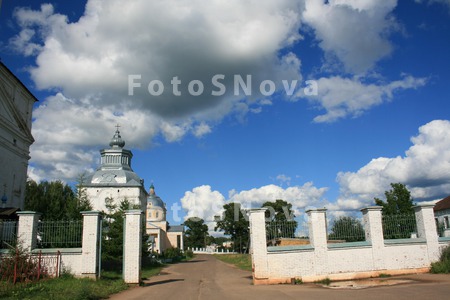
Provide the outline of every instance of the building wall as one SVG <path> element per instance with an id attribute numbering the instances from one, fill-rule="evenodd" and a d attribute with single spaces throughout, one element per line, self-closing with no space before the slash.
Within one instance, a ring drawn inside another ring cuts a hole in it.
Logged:
<path id="1" fill-rule="evenodd" d="M 143 211 L 146 211 L 146 195 L 143 187 L 101 187 L 92 187 L 86 187 L 86 194 L 92 205 L 94 210 L 103 211 L 107 211 L 105 204 L 105 198 L 112 198 L 115 204 L 119 205 L 122 200 L 126 199 L 133 204 L 140 205 L 140 209 Z"/>
<path id="2" fill-rule="evenodd" d="M 23 85 L 4 65 L 0 63 L 0 167 L 0 198 L 5 192 L 8 199 L 6 207 L 18 207 L 23 209 L 27 174 L 28 162 L 30 158 L 29 153 L 29 147 L 34 141 L 31 135 L 32 109 L 36 99 Z M 4 186 L 6 183 L 6 191 Z"/>

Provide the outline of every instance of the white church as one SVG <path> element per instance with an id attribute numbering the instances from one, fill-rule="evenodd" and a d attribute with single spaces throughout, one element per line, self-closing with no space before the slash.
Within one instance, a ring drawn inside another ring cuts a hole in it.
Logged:
<path id="1" fill-rule="evenodd" d="M 166 219 L 166 206 L 162 199 L 155 194 L 155 189 L 152 183 L 148 194 L 144 186 L 144 180 L 139 177 L 132 169 L 131 164 L 133 155 L 131 151 L 124 148 L 125 142 L 122 138 L 117 125 L 117 129 L 109 144 L 110 148 L 100 150 L 101 158 L 100 165 L 96 171 L 88 177 L 84 185 L 86 194 L 92 205 L 94 210 L 107 211 L 106 202 L 108 201 L 117 206 L 122 200 L 127 199 L 132 204 L 140 206 L 141 210 L 145 212 L 146 224 L 146 230 L 150 237 L 152 251 L 160 253 L 169 248 L 178 248 L 183 250 L 183 242 L 184 226 L 180 225 L 176 226 L 171 226 Z"/>

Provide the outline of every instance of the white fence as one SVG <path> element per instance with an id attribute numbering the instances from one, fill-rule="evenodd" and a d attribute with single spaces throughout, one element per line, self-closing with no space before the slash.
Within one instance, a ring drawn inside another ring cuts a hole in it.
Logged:
<path id="1" fill-rule="evenodd" d="M 437 231 L 433 211 L 433 205 L 423 205 L 414 207 L 417 227 L 417 237 L 408 239 L 384 240 L 383 233 L 381 207 L 369 207 L 362 210 L 365 235 L 365 241 L 359 242 L 327 244 L 326 209 L 307 210 L 308 217 L 309 237 L 310 244 L 297 246 L 269 247 L 266 241 L 265 209 L 249 210 L 253 278 L 254 284 L 265 284 L 288 283 L 295 279 L 300 279 L 304 282 L 312 282 L 328 278 L 332 280 L 343 280 L 360 278 L 375 277 L 381 274 L 404 274 L 428 271 L 431 263 L 438 260 L 442 248 L 449 244 L 450 239 L 438 239 Z"/>

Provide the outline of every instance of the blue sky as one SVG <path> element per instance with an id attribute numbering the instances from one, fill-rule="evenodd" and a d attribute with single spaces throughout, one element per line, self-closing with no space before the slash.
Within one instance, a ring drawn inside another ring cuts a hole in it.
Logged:
<path id="1" fill-rule="evenodd" d="M 169 209 L 176 202 L 182 209 L 184 216 L 200 216 L 210 221 L 224 203 L 235 200 L 254 207 L 264 202 L 281 198 L 294 204 L 298 216 L 308 207 L 326 207 L 334 214 L 356 210 L 373 204 L 373 197 L 382 197 L 392 181 L 407 184 L 417 202 L 437 200 L 450 194 L 449 52 L 450 2 L 446 0 L 399 1 L 351 0 L 317 1 L 313 0 L 257 1 L 155 1 L 70 1 L 12 1 L 4 0 L 0 11 L 1 59 L 39 99 L 34 111 L 33 134 L 36 140 L 31 150 L 30 177 L 36 180 L 64 180 L 71 183 L 82 171 L 94 171 L 99 161 L 98 150 L 107 146 L 117 123 L 129 149 L 134 151 L 133 168 L 145 181 L 147 190 L 152 180 Z M 252 77 L 252 95 L 234 94 L 234 75 Z M 222 73 L 225 94 L 213 97 L 211 77 Z M 186 86 L 195 79 L 204 83 L 204 94 L 192 96 Z M 128 91 L 128 75 L 141 75 L 140 86 L 131 97 Z M 164 92 L 158 96 L 151 95 L 146 86 L 155 79 L 164 84 Z M 262 94 L 258 84 L 265 80 L 273 81 L 276 91 L 267 95 Z M 283 88 L 282 81 L 298 80 L 296 92 L 289 96 Z M 175 76 L 181 80 L 181 96 L 175 96 L 170 83 Z M 305 95 L 306 80 L 313 80 L 317 88 L 316 93 Z"/>

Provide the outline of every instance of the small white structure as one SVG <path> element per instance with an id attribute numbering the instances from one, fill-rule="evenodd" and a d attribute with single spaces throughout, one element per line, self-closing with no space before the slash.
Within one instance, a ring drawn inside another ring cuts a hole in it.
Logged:
<path id="1" fill-rule="evenodd" d="M 118 127 L 111 141 L 109 149 L 104 149 L 100 151 L 101 157 L 101 164 L 95 173 L 87 177 L 87 182 L 84 183 L 86 194 L 92 205 L 94 210 L 103 211 L 107 211 L 106 202 L 109 202 L 117 207 L 122 200 L 127 199 L 132 204 L 139 205 L 141 210 L 145 211 L 147 194 L 144 187 L 144 180 L 139 177 L 131 168 L 131 162 L 133 155 L 131 151 L 124 148 L 125 142 L 121 137 Z"/>
<path id="2" fill-rule="evenodd" d="M 169 248 L 177 248 L 183 250 L 184 248 L 183 240 L 184 230 L 184 226 L 180 225 L 171 226 L 166 220 L 166 212 L 167 212 L 165 204 L 160 197 L 156 195 L 153 183 L 150 188 L 149 195 L 147 199 L 147 214 L 146 216 L 147 220 L 146 229 L 147 233 L 150 237 L 151 249 L 149 250 L 160 253 Z"/>
<path id="3" fill-rule="evenodd" d="M 37 100 L 18 78 L 0 61 L 0 167 L 0 196 L 2 199 L 1 207 L 11 207 L 23 209 L 24 205 L 25 190 L 27 175 L 28 162 L 30 158 L 30 154 L 29 149 L 34 140 L 31 133 L 32 119 L 32 109 L 33 105 Z"/>

